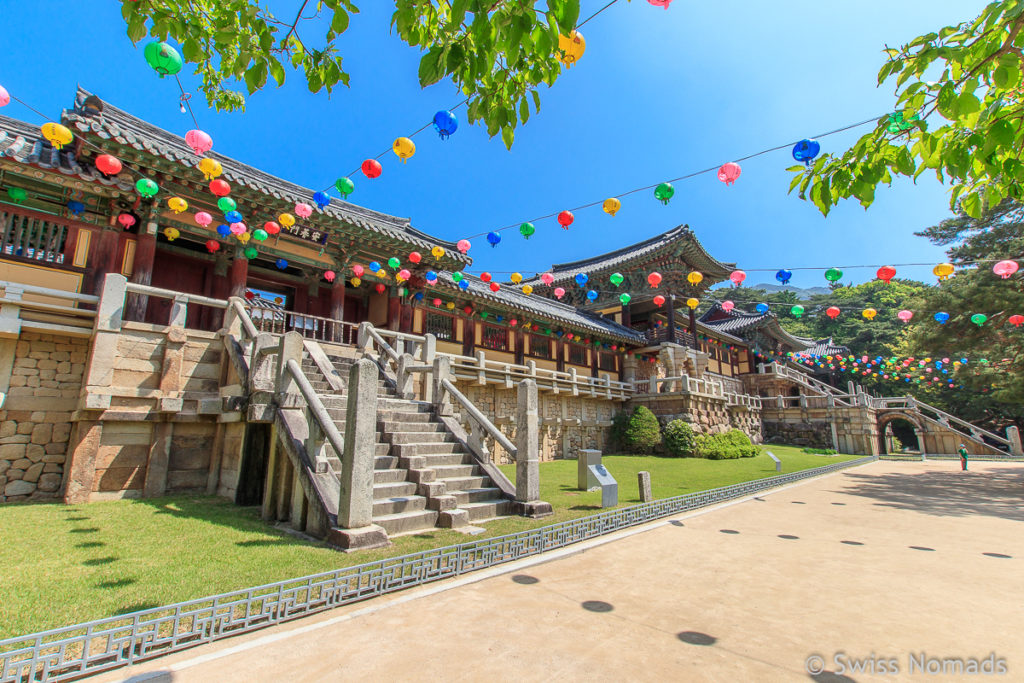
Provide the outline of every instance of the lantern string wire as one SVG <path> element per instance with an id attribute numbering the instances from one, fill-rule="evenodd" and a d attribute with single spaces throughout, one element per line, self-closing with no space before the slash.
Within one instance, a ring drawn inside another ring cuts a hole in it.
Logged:
<path id="1" fill-rule="evenodd" d="M 581 28 L 592 19 L 610 7 L 618 2 L 618 0 L 612 0 L 584 20 L 578 23 L 576 27 L 577 29 Z"/>
<path id="2" fill-rule="evenodd" d="M 190 99 L 183 86 L 178 75 L 175 73 L 175 79 L 181 92 L 181 96 L 180 100 L 185 106 L 194 124 L 196 129 L 201 129 L 191 106 Z"/>

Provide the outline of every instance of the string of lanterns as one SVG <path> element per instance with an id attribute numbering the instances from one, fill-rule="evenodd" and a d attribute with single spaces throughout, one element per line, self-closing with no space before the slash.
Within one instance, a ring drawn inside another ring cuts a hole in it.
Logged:
<path id="1" fill-rule="evenodd" d="M 952 361 L 948 356 L 940 359 L 928 357 L 924 358 L 889 356 L 891 357 L 860 355 L 814 355 L 789 352 L 785 354 L 787 359 L 804 366 L 865 377 L 919 384 L 924 383 L 946 388 L 963 388 L 963 385 L 956 385 L 952 374 L 966 368 L 971 362 L 966 356 Z M 1009 363 L 1009 358 L 998 361 L 991 361 L 986 358 L 979 358 L 972 367 L 983 366 L 1000 367 Z M 974 369 L 974 375 L 980 374 L 980 370 Z"/>

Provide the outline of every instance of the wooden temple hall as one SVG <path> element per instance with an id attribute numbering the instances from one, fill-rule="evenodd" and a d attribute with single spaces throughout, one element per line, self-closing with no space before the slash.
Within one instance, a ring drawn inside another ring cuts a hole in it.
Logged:
<path id="1" fill-rule="evenodd" d="M 297 203 L 313 204 L 314 192 L 212 151 L 205 156 L 219 163 L 219 176 L 249 229 L 243 235 L 232 235 L 208 175 L 197 166 L 200 159 L 182 137 L 153 126 L 79 87 L 72 107 L 62 112 L 60 122 L 74 133 L 74 140 L 59 150 L 41 136 L 39 126 L 0 116 L 0 280 L 96 295 L 107 273 L 120 273 L 132 283 L 213 298 L 245 297 L 256 325 L 269 332 L 295 331 L 322 341 L 352 345 L 359 322 L 399 332 L 436 335 L 439 350 L 470 357 L 483 350 L 488 359 L 520 364 L 531 361 L 541 368 L 628 380 L 642 360 L 652 361 L 663 342 L 708 355 L 700 370 L 731 377 L 755 371 L 754 346 L 771 345 L 774 352 L 807 349 L 812 343 L 758 328 L 757 345 L 752 345 L 735 325 L 723 325 L 719 319 L 698 319 L 686 301 L 705 297 L 710 286 L 725 279 L 734 266 L 714 259 L 685 225 L 644 241 L 591 259 L 551 266 L 552 284 L 535 278 L 498 287 L 467 274 L 459 284 L 451 277 L 472 263 L 454 244 L 416 231 L 408 221 L 334 198 L 307 217 L 295 216 Z M 124 320 L 164 324 L 174 302 L 137 293 L 128 296 Z M 186 328 L 215 331 L 222 325 L 223 310 L 194 304 L 188 307 Z M 106 174 L 97 167 L 97 158 L 106 153 L 124 164 L 119 174 Z M 387 260 L 397 255 L 409 281 L 398 282 Z M 136 188 L 140 179 L 151 179 L 160 190 L 146 198 Z M 663 277 L 657 289 L 647 282 L 652 271 Z M 573 278 L 585 272 L 590 284 L 581 288 Z M 428 270 L 440 274 L 435 284 L 425 282 Z M 601 292 L 595 302 L 585 296 L 591 287 Z M 292 214 L 297 222 L 287 226 L 281 214 Z M 608 279 L 616 272 L 623 278 L 616 287 Z M 627 305 L 618 301 L 622 292 L 632 295 Z M 169 202 L 174 197 L 185 201 L 187 209 Z M 213 220 L 196 222 L 202 212 Z"/>

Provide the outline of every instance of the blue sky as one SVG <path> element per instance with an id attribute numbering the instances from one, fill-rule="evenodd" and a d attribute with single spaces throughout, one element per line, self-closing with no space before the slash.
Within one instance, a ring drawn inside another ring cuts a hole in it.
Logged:
<path id="1" fill-rule="evenodd" d="M 893 106 L 892 88 L 875 88 L 882 47 L 976 15 L 986 3 L 979 0 L 936 0 L 926 3 L 792 1 L 785 3 L 697 3 L 677 0 L 669 10 L 621 0 L 583 27 L 588 49 L 582 60 L 542 94 L 542 111 L 519 130 L 512 150 L 461 118 L 458 132 L 445 142 L 428 130 L 416 137 L 417 153 L 405 166 L 388 153 L 382 177 L 371 181 L 356 173 L 354 203 L 412 219 L 416 228 L 451 241 L 654 183 L 884 113 Z M 572 229 L 563 232 L 553 218 L 537 223 L 537 234 L 526 242 L 512 229 L 494 250 L 481 238 L 473 240 L 474 270 L 533 272 L 639 241 L 682 223 L 690 224 L 712 255 L 748 270 L 750 283 L 772 281 L 775 268 L 942 261 L 942 251 L 911 233 L 949 216 L 947 191 L 932 178 L 881 188 L 869 211 L 847 201 L 824 219 L 812 205 L 787 194 L 791 158 L 785 150 L 744 162 L 742 178 L 728 188 L 710 174 L 676 184 L 675 198 L 664 207 L 647 192 L 628 197 L 615 219 L 595 208 L 578 212 Z M 310 94 L 296 72 L 282 88 L 265 90 L 250 98 L 245 113 L 223 114 L 205 108 L 201 93 L 192 98 L 201 127 L 213 136 L 216 150 L 309 187 L 321 189 L 375 155 L 462 98 L 448 81 L 421 90 L 416 77 L 420 53 L 389 33 L 391 3 L 367 0 L 339 44 L 353 83 L 330 96 Z M 125 34 L 117 2 L 46 1 L 6 3 L 5 20 L 25 30 L 7 31 L 0 60 L 0 84 L 51 117 L 71 104 L 76 83 L 155 124 L 182 134 L 193 126 L 179 111 L 174 81 L 157 78 Z M 868 128 L 822 139 L 823 150 L 842 151 Z M 804 287 L 825 284 L 821 272 L 796 271 L 792 284 Z M 44 121 L 14 102 L 2 113 L 36 123 Z M 847 269 L 847 282 L 871 279 L 875 269 Z M 900 269 L 900 275 L 930 279 L 930 267 Z M 56 16 L 67 37 L 28 27 L 52 27 Z M 583 1 L 583 17 L 606 3 Z M 198 80 L 185 70 L 182 81 L 192 91 Z M 273 2 L 289 17 L 294 3 Z"/>

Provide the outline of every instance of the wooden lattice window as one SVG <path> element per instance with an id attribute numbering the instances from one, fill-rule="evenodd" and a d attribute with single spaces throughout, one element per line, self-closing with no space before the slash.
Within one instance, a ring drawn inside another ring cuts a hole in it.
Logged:
<path id="1" fill-rule="evenodd" d="M 617 370 L 616 359 L 616 355 L 613 353 L 599 353 L 599 369 L 606 371 L 613 372 Z"/>
<path id="2" fill-rule="evenodd" d="M 538 335 L 530 335 L 529 355 L 533 357 L 545 359 L 552 359 L 551 340 L 546 337 Z"/>
<path id="3" fill-rule="evenodd" d="M 587 351 L 586 347 L 573 344 L 569 346 L 569 363 L 573 365 L 580 365 L 582 366 L 587 364 Z"/>
<path id="4" fill-rule="evenodd" d="M 447 341 L 455 341 L 456 337 L 455 330 L 455 319 L 453 316 L 427 311 L 424 322 L 424 334 L 433 334 L 438 340 Z"/>
<path id="5" fill-rule="evenodd" d="M 488 325 L 483 325 L 481 333 L 481 347 L 492 350 L 505 351 L 508 349 L 508 330 L 504 328 Z"/>

